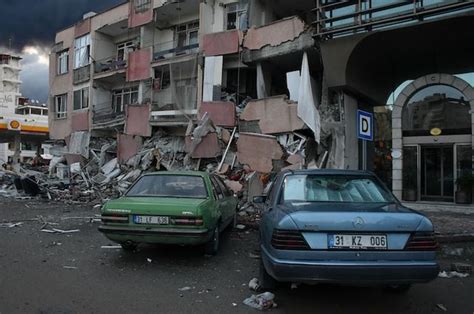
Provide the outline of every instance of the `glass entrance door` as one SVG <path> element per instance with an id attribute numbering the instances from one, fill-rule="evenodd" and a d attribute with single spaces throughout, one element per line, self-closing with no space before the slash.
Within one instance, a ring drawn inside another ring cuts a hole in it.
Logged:
<path id="1" fill-rule="evenodd" d="M 441 145 L 439 146 L 422 146 L 421 149 L 421 200 L 430 201 L 441 201 L 454 202 L 454 173 L 453 150 L 453 145 Z"/>

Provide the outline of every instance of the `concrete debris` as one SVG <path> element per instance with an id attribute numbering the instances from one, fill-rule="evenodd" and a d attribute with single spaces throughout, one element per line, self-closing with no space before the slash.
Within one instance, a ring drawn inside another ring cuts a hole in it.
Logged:
<path id="1" fill-rule="evenodd" d="M 64 269 L 78 269 L 78 267 L 72 266 L 63 266 Z"/>
<path id="2" fill-rule="evenodd" d="M 252 278 L 254 279 L 251 279 L 248 285 L 249 289 L 255 291 L 259 291 L 261 287 L 260 288 L 259 280 L 256 278 Z"/>
<path id="3" fill-rule="evenodd" d="M 447 312 L 447 308 L 442 304 L 437 304 L 436 306 L 440 309 L 445 312 Z"/>
<path id="4" fill-rule="evenodd" d="M 42 232 L 50 233 L 65 234 L 80 232 L 80 230 L 79 229 L 67 230 L 63 230 L 55 228 L 51 228 L 53 229 L 41 229 Z"/>
<path id="5" fill-rule="evenodd" d="M 266 310 L 277 307 L 277 305 L 274 301 L 275 295 L 269 292 L 265 292 L 257 295 L 253 295 L 243 301 L 244 304 L 255 309 L 262 310 L 260 311 Z"/>
<path id="6" fill-rule="evenodd" d="M 188 291 L 192 289 L 192 288 L 188 286 L 184 286 L 186 287 L 183 287 L 177 290 L 180 291 Z"/>
<path id="7" fill-rule="evenodd" d="M 123 248 L 119 245 L 105 245 L 100 247 L 102 248 L 100 249 L 119 249 Z"/>
<path id="8" fill-rule="evenodd" d="M 443 278 L 465 278 L 469 276 L 469 273 L 460 273 L 456 271 L 441 271 L 438 275 L 438 277 Z"/>
<path id="9" fill-rule="evenodd" d="M 0 223 L 0 227 L 1 227 L 11 228 L 20 226 L 24 223 L 22 222 L 19 222 L 15 223 Z"/>

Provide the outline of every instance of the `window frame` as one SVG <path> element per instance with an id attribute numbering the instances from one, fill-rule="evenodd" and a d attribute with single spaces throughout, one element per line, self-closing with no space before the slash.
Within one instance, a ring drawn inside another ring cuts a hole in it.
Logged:
<path id="1" fill-rule="evenodd" d="M 67 117 L 67 94 L 62 94 L 54 96 L 54 115 L 55 119 L 66 119 Z M 65 108 L 61 108 L 64 110 L 58 110 L 61 109 L 60 106 Z M 58 103 L 58 100 L 61 100 L 60 103 Z"/>
<path id="2" fill-rule="evenodd" d="M 67 49 L 57 53 L 56 58 L 57 66 L 57 70 L 56 74 L 59 75 L 63 75 L 68 73 L 69 71 L 69 49 Z M 65 67 L 65 69 L 62 68 Z M 65 58 L 65 62 L 64 60 Z"/>
<path id="3" fill-rule="evenodd" d="M 90 33 L 74 39 L 74 69 L 77 69 L 90 65 Z M 81 55 L 83 59 L 85 60 L 81 60 Z"/>
<path id="4" fill-rule="evenodd" d="M 116 56 L 116 60 L 119 61 L 124 61 L 128 60 L 128 54 L 132 51 L 134 51 L 136 41 L 134 40 L 128 40 L 117 44 L 116 47 L 117 52 Z M 131 48 L 133 49 L 128 49 Z M 122 52 L 122 56 L 121 54 Z"/>
<path id="5" fill-rule="evenodd" d="M 162 65 L 164 66 L 156 67 L 154 70 L 154 82 L 153 86 L 154 90 L 159 90 L 157 91 L 165 90 L 171 87 L 171 69 L 169 65 Z M 165 73 L 169 73 L 165 81 L 164 76 L 165 78 Z M 161 73 L 160 77 L 157 77 L 157 72 Z M 164 86 L 164 82 L 168 83 Z"/>
<path id="6" fill-rule="evenodd" d="M 242 3 L 238 2 L 233 2 L 225 5 L 225 13 L 224 26 L 225 30 L 240 30 L 240 22 L 241 16 L 247 12 L 247 4 Z M 229 15 L 231 14 L 235 14 L 236 16 L 235 23 L 235 27 L 233 28 L 229 28 Z M 231 8 L 235 6 L 235 9 L 231 9 Z"/>
<path id="7" fill-rule="evenodd" d="M 217 197 L 216 200 L 221 200 L 225 198 L 225 194 L 222 190 L 215 177 L 213 176 L 211 176 L 210 179 Z"/>
<path id="8" fill-rule="evenodd" d="M 190 41 L 191 35 L 191 33 L 197 33 L 197 42 L 192 44 L 196 44 L 199 43 L 199 20 L 196 20 L 189 22 L 177 25 L 176 24 L 174 35 L 176 48 L 180 48 L 185 47 L 191 45 Z M 179 38 L 180 33 L 184 33 L 185 35 L 185 40 L 184 45 L 180 45 Z M 183 27 L 185 28 L 180 30 L 180 28 L 184 28 Z"/>
<path id="9" fill-rule="evenodd" d="M 112 107 L 114 112 L 117 113 L 123 113 L 125 110 L 125 106 L 134 104 L 134 102 L 132 102 L 133 96 L 133 94 L 136 94 L 136 101 L 138 102 L 139 91 L 139 87 L 137 86 L 132 86 L 130 87 L 113 90 L 112 95 Z M 126 103 L 124 100 L 128 95 L 129 103 Z M 121 100 L 120 104 L 116 103 L 119 96 Z M 120 110 L 117 110 L 119 106 L 120 106 Z"/>
<path id="10" fill-rule="evenodd" d="M 133 5 L 135 14 L 138 14 L 146 12 L 149 10 L 150 10 L 152 2 L 151 0 L 134 0 Z"/>
<path id="11" fill-rule="evenodd" d="M 73 91 L 73 109 L 74 111 L 81 110 L 89 108 L 89 87 L 84 88 Z M 79 107 L 75 106 L 77 105 L 76 99 L 77 99 L 78 92 L 79 94 L 80 103 L 79 101 Z"/>

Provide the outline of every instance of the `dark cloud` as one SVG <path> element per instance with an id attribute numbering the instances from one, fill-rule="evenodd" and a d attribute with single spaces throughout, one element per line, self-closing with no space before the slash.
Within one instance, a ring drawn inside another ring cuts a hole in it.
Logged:
<path id="1" fill-rule="evenodd" d="M 48 46 L 53 43 L 56 32 L 73 24 L 82 18 L 83 14 L 91 11 L 100 12 L 115 5 L 125 2 L 124 0 L 0 0 L 0 15 L 1 19 L 0 38 L 0 45 L 9 46 L 9 40 L 12 39 L 12 49 L 21 50 L 24 46 L 31 45 L 37 45 Z"/>

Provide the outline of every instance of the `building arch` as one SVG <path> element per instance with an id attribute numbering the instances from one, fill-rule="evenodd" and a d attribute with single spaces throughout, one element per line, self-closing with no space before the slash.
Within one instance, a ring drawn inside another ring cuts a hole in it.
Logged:
<path id="1" fill-rule="evenodd" d="M 402 152 L 403 148 L 402 121 L 403 110 L 412 96 L 417 92 L 427 87 L 434 85 L 446 85 L 454 88 L 461 92 L 466 98 L 470 105 L 471 125 L 471 144 L 474 149 L 474 89 L 469 83 L 462 79 L 453 75 L 447 74 L 434 73 L 420 77 L 406 86 L 397 97 L 393 105 L 392 118 L 392 152 Z M 403 167 L 403 155 L 399 154 L 393 154 L 392 167 L 392 190 L 397 197 L 401 200 L 403 185 L 402 173 Z M 395 158 L 399 155 L 402 155 L 398 158 Z M 474 155 L 473 160 L 474 163 Z"/>

